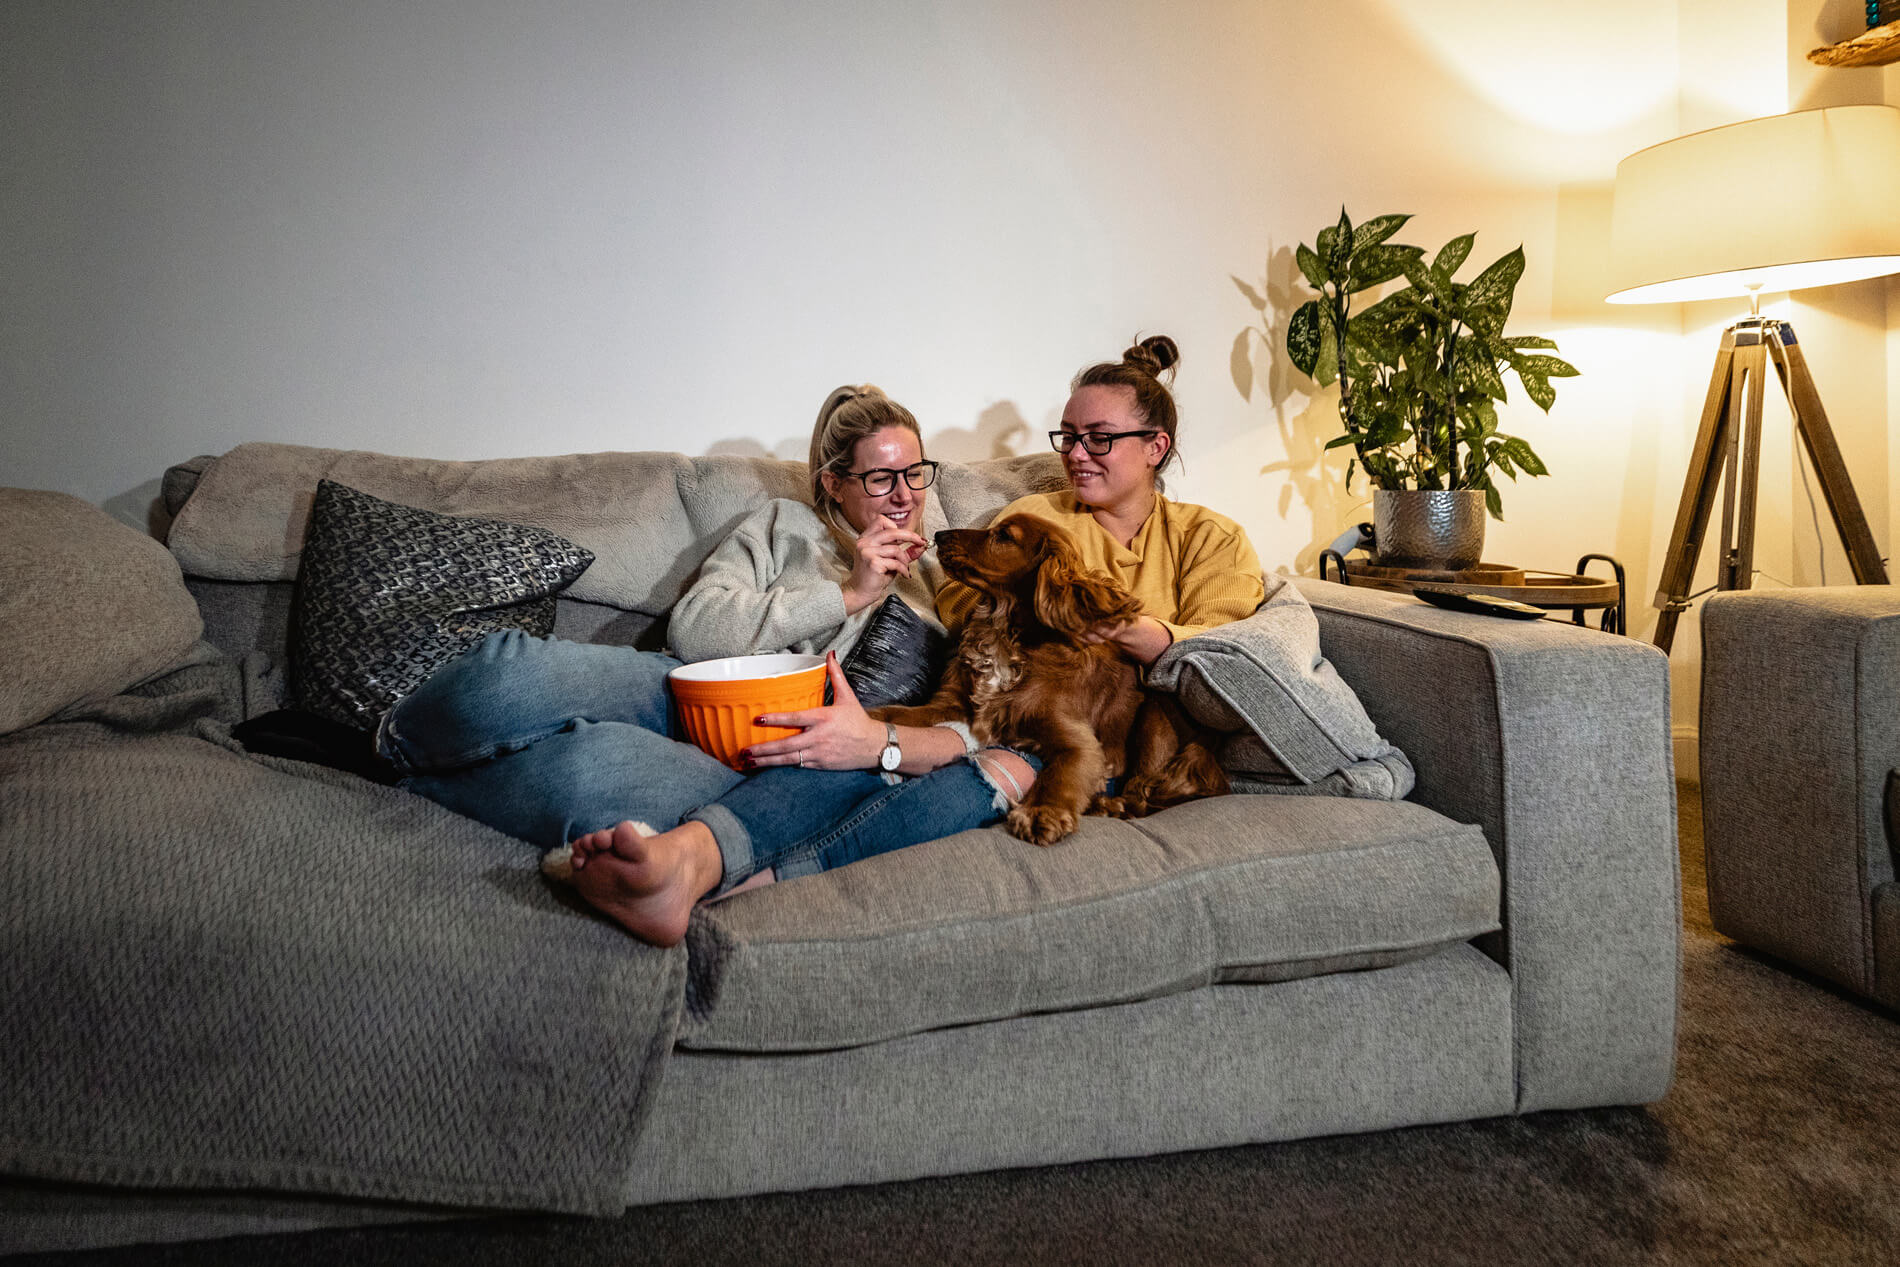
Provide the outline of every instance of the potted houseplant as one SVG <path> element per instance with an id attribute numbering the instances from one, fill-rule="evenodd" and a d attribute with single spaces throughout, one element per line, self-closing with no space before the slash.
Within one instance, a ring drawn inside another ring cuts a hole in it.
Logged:
<path id="1" fill-rule="evenodd" d="M 1503 334 L 1525 262 L 1521 246 L 1491 264 L 1466 283 L 1453 280 L 1472 250 L 1474 233 L 1453 239 L 1428 260 L 1423 249 L 1390 241 L 1410 216 L 1387 214 L 1354 226 L 1343 209 L 1339 220 L 1295 252 L 1299 269 L 1318 295 L 1293 312 L 1285 340 L 1292 363 L 1322 387 L 1339 383 L 1339 414 L 1346 430 L 1326 447 L 1353 446 L 1346 477 L 1349 489 L 1358 468 L 1374 487 L 1374 533 L 1381 564 L 1466 569 L 1479 561 L 1486 512 L 1502 519 L 1495 474 L 1544 476 L 1546 468 L 1525 440 L 1499 433 L 1496 404 L 1506 399 L 1505 375 L 1515 374 L 1530 399 L 1547 412 L 1556 396 L 1550 379 L 1577 374 L 1575 367 L 1551 354 L 1557 345 L 1547 338 Z M 1406 286 L 1354 312 L 1354 297 L 1403 278 Z"/>

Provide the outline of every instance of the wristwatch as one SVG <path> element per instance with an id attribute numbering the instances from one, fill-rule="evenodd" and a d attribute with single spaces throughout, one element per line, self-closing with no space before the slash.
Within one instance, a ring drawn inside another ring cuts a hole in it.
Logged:
<path id="1" fill-rule="evenodd" d="M 887 742 L 880 755 L 879 762 L 881 769 L 888 772 L 895 772 L 901 763 L 902 755 L 898 740 L 897 729 L 894 723 L 886 722 Z"/>

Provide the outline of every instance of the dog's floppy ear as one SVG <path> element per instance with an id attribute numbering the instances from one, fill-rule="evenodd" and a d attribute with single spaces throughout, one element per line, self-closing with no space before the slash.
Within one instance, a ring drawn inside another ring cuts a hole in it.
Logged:
<path id="1" fill-rule="evenodd" d="M 1078 555 L 1066 541 L 1052 537 L 1037 577 L 1034 608 L 1039 622 L 1075 640 L 1103 621 L 1129 620 L 1141 614 L 1140 602 L 1119 585 L 1084 568 Z"/>

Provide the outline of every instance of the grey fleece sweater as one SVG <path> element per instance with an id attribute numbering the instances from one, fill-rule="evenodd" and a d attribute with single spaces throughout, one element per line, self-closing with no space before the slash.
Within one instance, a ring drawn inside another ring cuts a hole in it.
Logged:
<path id="1" fill-rule="evenodd" d="M 685 661 L 787 651 L 820 654 L 830 649 L 845 656 L 877 609 L 877 603 L 847 617 L 842 589 L 852 563 L 851 538 L 826 524 L 809 505 L 790 499 L 773 499 L 745 518 L 705 561 L 694 584 L 670 612 L 669 639 L 676 654 Z M 944 579 L 933 548 L 913 565 L 910 577 L 899 579 L 893 590 L 928 623 L 941 629 L 932 598 Z"/>

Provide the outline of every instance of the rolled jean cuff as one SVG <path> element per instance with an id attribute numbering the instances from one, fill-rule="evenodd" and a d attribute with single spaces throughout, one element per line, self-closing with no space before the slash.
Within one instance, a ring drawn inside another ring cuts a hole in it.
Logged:
<path id="1" fill-rule="evenodd" d="M 717 898 L 751 877 L 758 868 L 749 831 L 741 820 L 727 808 L 716 803 L 710 803 L 683 816 L 681 822 L 697 821 L 705 825 L 714 837 L 722 859 L 723 873 L 720 882 L 707 896 Z"/>

